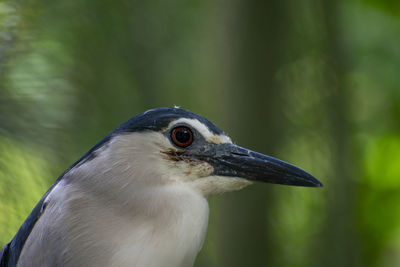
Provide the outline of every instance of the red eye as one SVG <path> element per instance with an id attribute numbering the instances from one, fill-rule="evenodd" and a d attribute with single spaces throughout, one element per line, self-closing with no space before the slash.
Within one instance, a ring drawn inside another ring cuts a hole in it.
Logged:
<path id="1" fill-rule="evenodd" d="M 171 131 L 171 138 L 175 145 L 179 146 L 180 147 L 186 147 L 193 143 L 193 134 L 190 128 L 183 126 L 178 126 Z"/>

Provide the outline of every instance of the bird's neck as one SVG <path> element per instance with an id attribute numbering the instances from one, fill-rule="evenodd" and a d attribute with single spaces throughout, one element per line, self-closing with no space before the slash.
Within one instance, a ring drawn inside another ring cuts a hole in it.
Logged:
<path id="1" fill-rule="evenodd" d="M 105 260 L 109 262 L 109 266 L 192 266 L 196 256 L 202 245 L 205 235 L 208 222 L 208 216 L 209 210 L 207 201 L 201 193 L 184 184 L 173 184 L 143 189 L 138 193 L 132 192 L 132 198 L 124 204 L 120 199 L 89 191 L 79 193 L 75 191 L 73 195 L 82 197 L 69 200 L 69 208 L 74 210 L 74 216 L 69 219 L 69 226 L 67 234 L 70 238 L 71 247 L 81 248 L 73 255 L 81 255 L 82 261 L 86 261 L 88 255 L 105 255 Z M 75 187 L 71 185 L 71 190 L 81 190 L 82 184 Z M 82 249 L 82 244 L 88 244 L 88 246 Z M 95 251 L 98 247 L 103 252 Z"/>

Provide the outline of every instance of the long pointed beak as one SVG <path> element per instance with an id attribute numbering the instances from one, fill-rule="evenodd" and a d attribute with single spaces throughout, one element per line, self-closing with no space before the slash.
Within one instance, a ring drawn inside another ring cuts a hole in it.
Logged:
<path id="1" fill-rule="evenodd" d="M 214 146 L 202 155 L 201 159 L 210 163 L 214 168 L 214 175 L 221 176 L 238 177 L 254 181 L 259 181 L 269 183 L 288 185 L 311 187 L 323 187 L 322 183 L 311 175 L 299 168 L 295 166 L 275 158 L 240 147 L 233 144 L 220 144 Z"/>

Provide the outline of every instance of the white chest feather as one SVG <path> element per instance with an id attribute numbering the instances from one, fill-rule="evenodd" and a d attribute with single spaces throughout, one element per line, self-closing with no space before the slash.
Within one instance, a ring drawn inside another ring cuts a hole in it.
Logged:
<path id="1" fill-rule="evenodd" d="M 203 243 L 207 227 L 209 210 L 207 201 L 203 196 L 184 187 L 173 186 L 168 188 L 163 187 L 162 191 L 154 192 L 157 196 L 155 201 L 148 206 L 149 210 L 144 214 L 132 217 L 136 221 L 125 220 L 121 223 L 116 235 L 110 233 L 110 237 L 119 249 L 113 253 L 111 261 L 113 266 L 133 266 L 142 267 L 146 266 L 185 267 L 193 266 L 196 257 Z M 150 199 L 142 199 L 146 201 Z"/>
<path id="2" fill-rule="evenodd" d="M 209 210 L 207 200 L 200 194 L 185 185 L 166 186 L 155 188 L 135 197 L 135 205 L 122 205 L 109 199 L 105 196 L 96 195 L 82 191 L 82 186 L 66 185 L 62 183 L 56 190 L 58 194 L 51 195 L 45 212 L 37 223 L 28 240 L 21 255 L 19 266 L 30 266 L 35 263 L 39 266 L 94 266 L 175 267 L 187 267 L 192 266 L 204 240 L 208 221 Z M 47 255 L 42 257 L 36 257 L 45 251 L 49 251 L 48 255 L 59 253 L 57 257 Z M 38 262 L 32 263 L 33 257 Z"/>

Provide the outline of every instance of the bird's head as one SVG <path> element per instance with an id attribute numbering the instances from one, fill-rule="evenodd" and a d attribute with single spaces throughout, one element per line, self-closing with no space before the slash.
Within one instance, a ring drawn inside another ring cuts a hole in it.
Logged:
<path id="1" fill-rule="evenodd" d="M 121 180 L 120 186 L 126 187 L 131 184 L 136 187 L 156 186 L 175 183 L 188 185 L 199 191 L 206 196 L 213 194 L 239 189 L 255 181 L 279 184 L 314 187 L 323 186 L 320 182 L 308 173 L 292 165 L 272 157 L 261 154 L 235 145 L 227 135 L 214 124 L 201 116 L 180 108 L 157 108 L 137 115 L 118 127 L 83 157 L 74 169 L 97 168 L 98 172 L 109 174 L 110 180 L 114 180 L 118 177 L 126 177 Z"/>

